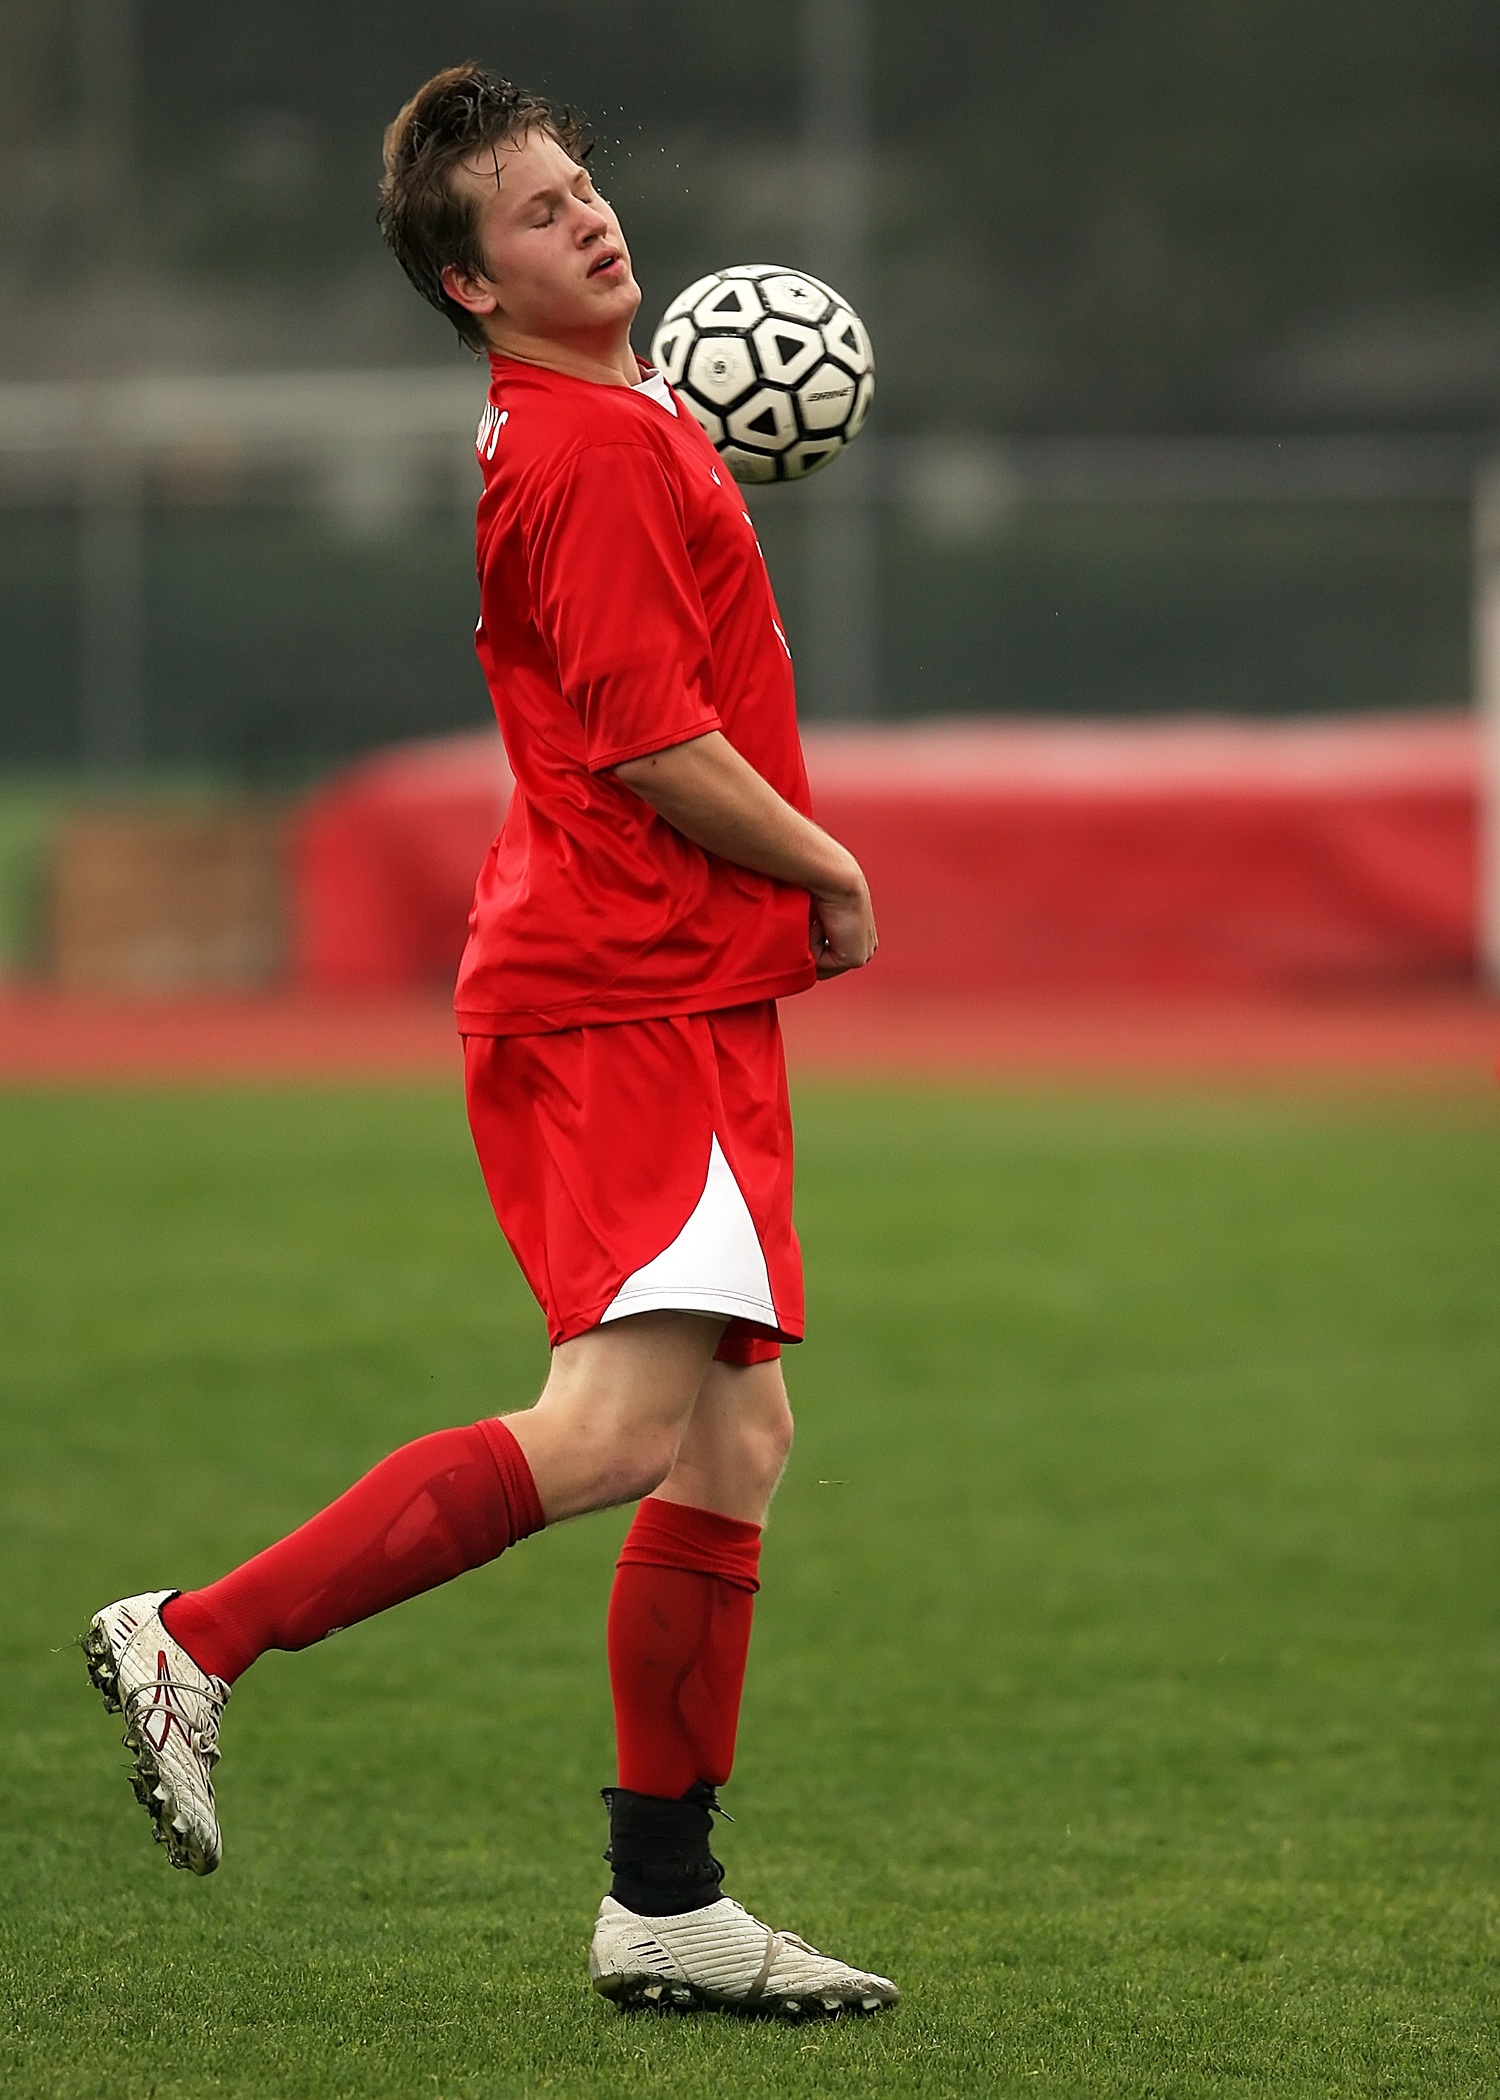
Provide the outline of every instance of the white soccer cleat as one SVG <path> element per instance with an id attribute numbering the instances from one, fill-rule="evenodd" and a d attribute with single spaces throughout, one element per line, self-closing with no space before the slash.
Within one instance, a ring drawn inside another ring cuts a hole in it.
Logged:
<path id="1" fill-rule="evenodd" d="M 825 2018 L 847 2013 L 874 2013 L 899 2003 L 900 1990 L 889 1980 L 822 1955 L 794 1934 L 771 1930 L 728 1897 L 684 1914 L 656 1918 L 634 1914 L 608 1894 L 601 1903 L 588 1962 L 595 1991 L 623 2006 L 662 2010 L 703 2006 L 779 2014 L 789 2018 Z"/>
<path id="2" fill-rule="evenodd" d="M 164 1628 L 159 1609 L 179 1592 L 168 1590 L 126 1597 L 96 1613 L 81 1641 L 91 1681 L 102 1695 L 106 1711 L 125 1714 L 124 1744 L 134 1755 L 133 1789 L 151 1819 L 156 1840 L 166 1846 L 170 1864 L 204 1876 L 214 1871 L 223 1855 L 210 1772 L 220 1756 L 217 1732 L 231 1686 L 201 1670 Z"/>

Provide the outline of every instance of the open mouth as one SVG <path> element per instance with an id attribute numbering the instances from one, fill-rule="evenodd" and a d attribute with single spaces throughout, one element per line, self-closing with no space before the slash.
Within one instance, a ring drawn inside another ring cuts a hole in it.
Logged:
<path id="1" fill-rule="evenodd" d="M 589 277 L 596 276 L 614 268 L 620 264 L 621 258 L 616 251 L 607 250 L 592 263 L 587 273 Z"/>

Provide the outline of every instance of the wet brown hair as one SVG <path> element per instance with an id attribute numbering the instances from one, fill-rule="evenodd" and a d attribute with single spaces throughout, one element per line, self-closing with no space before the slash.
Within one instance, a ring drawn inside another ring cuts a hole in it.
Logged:
<path id="1" fill-rule="evenodd" d="M 533 130 L 545 131 L 581 164 L 591 148 L 582 120 L 470 62 L 442 70 L 418 89 L 387 128 L 383 140 L 384 169 L 377 218 L 383 236 L 417 291 L 451 321 L 461 339 L 480 355 L 489 348 L 481 320 L 449 297 L 441 282 L 444 267 L 484 274 L 473 194 L 452 184 L 452 170 L 464 159 L 520 140 Z"/>

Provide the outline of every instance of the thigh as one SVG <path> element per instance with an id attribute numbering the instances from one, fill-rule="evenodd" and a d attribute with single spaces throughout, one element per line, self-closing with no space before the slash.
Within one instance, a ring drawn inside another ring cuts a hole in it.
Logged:
<path id="1" fill-rule="evenodd" d="M 604 1320 L 623 1283 L 674 1241 L 704 1190 L 713 1133 L 713 1074 L 706 1032 L 684 1020 L 661 1020 L 568 1030 L 542 1036 L 465 1039 L 466 1091 L 469 1119 L 482 1172 L 499 1223 L 547 1319 L 549 1339 L 555 1347 L 583 1334 Z"/>
<path id="2" fill-rule="evenodd" d="M 751 1363 L 802 1334 L 802 1267 L 791 1220 L 791 1129 L 775 1006 L 764 1005 L 717 1013 L 570 1030 L 540 1037 L 466 1038 L 466 1093 L 476 1150 L 497 1217 L 544 1312 L 553 1346 L 645 1311 L 671 1309 L 720 1315 L 731 1323 L 726 1359 Z"/>
<path id="3" fill-rule="evenodd" d="M 751 1365 L 775 1353 L 778 1341 L 800 1341 L 804 1330 L 802 1255 L 793 1223 L 794 1137 L 779 1018 L 773 1001 L 705 1015 L 713 1043 L 718 1099 L 717 1125 L 727 1159 L 749 1210 L 766 1265 L 777 1318 L 775 1328 L 745 1320 L 732 1320 L 720 1352 L 722 1361 Z"/>

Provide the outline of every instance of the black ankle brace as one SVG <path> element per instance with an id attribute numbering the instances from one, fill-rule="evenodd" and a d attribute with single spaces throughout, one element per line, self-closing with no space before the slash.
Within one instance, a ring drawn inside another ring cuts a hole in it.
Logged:
<path id="1" fill-rule="evenodd" d="M 719 1899 L 724 1869 L 710 1849 L 713 1813 L 718 1809 L 715 1788 L 699 1781 L 678 1800 L 649 1796 L 614 1786 L 600 1791 L 610 1814 L 610 1844 L 603 1857 L 614 1867 L 611 1895 L 628 1909 L 643 1916 L 669 1916 L 703 1908 Z"/>

